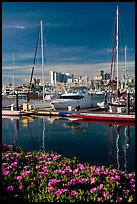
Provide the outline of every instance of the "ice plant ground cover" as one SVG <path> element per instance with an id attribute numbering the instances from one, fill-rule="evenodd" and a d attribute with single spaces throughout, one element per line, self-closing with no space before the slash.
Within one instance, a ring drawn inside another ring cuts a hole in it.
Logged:
<path id="1" fill-rule="evenodd" d="M 3 200 L 18 201 L 41 202 L 77 202 L 81 201 L 88 202 L 88 201 L 93 202 L 135 202 L 135 172 L 129 173 L 112 168 L 114 167 L 96 166 L 92 166 L 87 163 L 79 163 L 75 157 L 71 159 L 58 154 L 57 153 L 40 151 L 25 152 L 21 148 L 14 146 L 10 145 L 2 144 L 2 191 Z"/>

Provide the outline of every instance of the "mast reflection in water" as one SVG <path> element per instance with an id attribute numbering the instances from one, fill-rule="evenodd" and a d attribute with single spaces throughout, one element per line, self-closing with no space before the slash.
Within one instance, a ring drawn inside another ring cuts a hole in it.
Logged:
<path id="1" fill-rule="evenodd" d="M 92 165 L 103 165 L 107 166 L 112 165 L 116 168 L 120 170 L 135 171 L 135 126 L 123 126 L 111 124 L 97 124 L 93 122 L 73 122 L 66 118 L 49 117 L 45 117 L 37 117 L 7 118 L 2 118 L 2 143 L 10 144 L 15 145 L 22 147 L 25 151 L 37 150 L 52 151 L 63 155 L 67 157 L 72 157 L 76 156 L 80 162 L 88 162 Z"/>

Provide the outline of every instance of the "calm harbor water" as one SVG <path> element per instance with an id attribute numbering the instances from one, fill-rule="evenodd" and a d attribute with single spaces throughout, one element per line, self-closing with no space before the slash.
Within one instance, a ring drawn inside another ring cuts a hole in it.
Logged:
<path id="1" fill-rule="evenodd" d="M 64 156 L 68 157 L 72 157 L 76 156 L 80 162 L 88 162 L 92 165 L 106 165 L 104 166 L 114 165 L 115 168 L 122 170 L 135 171 L 135 126 L 123 126 L 107 124 L 99 124 L 88 122 L 84 122 L 78 123 L 67 120 L 67 118 L 43 117 L 25 117 L 23 118 L 2 118 L 2 143 L 10 144 L 14 144 L 21 147 L 27 151 L 36 150 L 36 151 L 40 150 L 51 151 L 56 152 Z"/>

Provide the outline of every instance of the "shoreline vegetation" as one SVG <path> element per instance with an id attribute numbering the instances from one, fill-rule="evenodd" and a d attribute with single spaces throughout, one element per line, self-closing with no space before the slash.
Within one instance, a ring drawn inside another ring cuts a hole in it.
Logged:
<path id="1" fill-rule="evenodd" d="M 98 166 L 92 166 L 88 163 L 80 163 L 75 157 L 70 159 L 62 156 L 62 155 L 53 152 L 37 151 L 26 152 L 17 146 L 2 144 L 2 195 L 3 201 L 17 201 L 40 202 L 107 202 L 135 202 L 135 172 L 128 173 L 128 172 L 118 170 L 112 167 Z"/>

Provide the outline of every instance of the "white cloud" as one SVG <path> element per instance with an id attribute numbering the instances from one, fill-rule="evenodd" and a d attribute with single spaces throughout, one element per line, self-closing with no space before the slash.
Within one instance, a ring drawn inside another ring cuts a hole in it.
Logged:
<path id="1" fill-rule="evenodd" d="M 18 29 L 26 29 L 26 27 L 21 25 L 11 25 L 9 26 L 5 26 L 5 28 Z"/>

